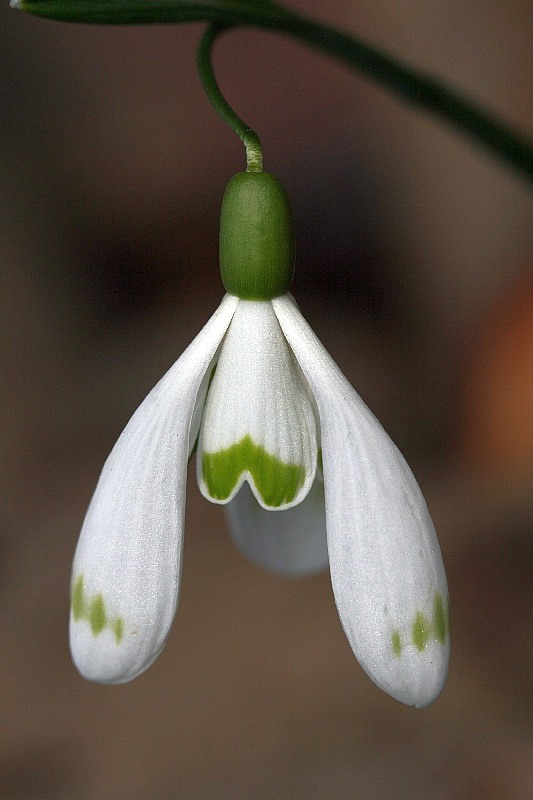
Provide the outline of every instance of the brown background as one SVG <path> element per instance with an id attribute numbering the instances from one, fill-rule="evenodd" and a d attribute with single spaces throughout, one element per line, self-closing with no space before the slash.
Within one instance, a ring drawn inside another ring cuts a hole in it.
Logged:
<path id="1" fill-rule="evenodd" d="M 230 33 L 216 48 L 218 75 L 229 99 L 263 137 L 266 166 L 284 181 L 294 204 L 299 268 L 294 290 L 300 306 L 344 371 L 402 449 L 422 484 L 437 526 L 449 576 L 453 621 L 453 650 L 449 682 L 441 698 L 427 711 L 408 709 L 379 692 L 358 667 L 340 628 L 326 574 L 297 582 L 275 578 L 246 563 L 231 546 L 220 509 L 205 502 L 190 480 L 181 602 L 168 646 L 153 668 L 130 685 L 116 688 L 94 686 L 80 679 L 70 662 L 66 637 L 69 571 L 77 534 L 101 465 L 129 415 L 215 309 L 221 295 L 216 259 L 218 211 L 224 184 L 244 165 L 241 144 L 223 127 L 203 96 L 193 66 L 200 26 L 133 29 L 78 27 L 32 19 L 3 5 L 0 11 L 0 348 L 1 501 L 0 510 L 0 798 L 12 800 L 350 800 L 430 798 L 434 800 L 525 800 L 533 784 L 531 737 L 531 525 L 533 332 L 531 206 L 525 182 L 454 133 L 406 108 L 359 76 L 279 36 L 246 30 Z M 522 2 L 341 0 L 300 2 L 300 7 L 379 44 L 418 67 L 439 74 L 524 129 L 532 131 L 528 6 Z"/>

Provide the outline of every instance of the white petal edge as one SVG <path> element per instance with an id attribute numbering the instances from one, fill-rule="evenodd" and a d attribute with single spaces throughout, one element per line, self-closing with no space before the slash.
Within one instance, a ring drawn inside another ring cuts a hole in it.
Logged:
<path id="1" fill-rule="evenodd" d="M 449 655 L 449 633 L 447 621 L 444 644 L 433 635 L 437 621 L 432 618 L 435 596 L 440 595 L 447 611 L 448 594 L 442 557 L 432 521 L 417 483 L 403 457 L 376 419 L 349 384 L 291 300 L 287 296 L 274 299 L 273 305 L 284 333 L 314 393 L 320 414 L 329 557 L 333 590 L 342 625 L 358 660 L 377 685 L 403 703 L 420 707 L 428 706 L 441 693 L 447 674 Z M 418 611 L 431 623 L 421 637 L 429 639 L 420 650 L 413 641 L 413 622 Z M 396 655 L 390 641 L 396 630 L 400 638 L 402 655 Z"/>
<path id="2" fill-rule="evenodd" d="M 317 437 L 315 413 L 306 381 L 283 335 L 270 301 L 240 301 L 221 348 L 216 370 L 207 396 L 198 443 L 197 458 L 197 478 L 200 491 L 210 501 L 225 504 L 234 498 L 244 481 L 248 482 L 259 504 L 264 508 L 286 509 L 296 505 L 304 499 L 313 484 L 317 465 Z M 281 472 L 266 470 L 261 474 L 261 461 L 255 462 L 259 475 L 258 485 L 250 470 L 237 471 L 234 483 L 226 478 L 231 474 L 228 466 L 216 467 L 219 494 L 207 484 L 204 474 L 204 457 L 215 457 L 246 440 L 280 462 Z M 289 485 L 283 470 L 287 468 L 301 469 L 303 478 L 287 491 Z M 280 500 L 269 503 L 268 490 Z M 260 487 L 260 478 L 264 479 L 265 498 Z"/>
<path id="3" fill-rule="evenodd" d="M 238 304 L 238 298 L 226 294 L 218 309 L 186 350 L 145 399 L 125 428 L 105 464 L 85 519 L 73 563 L 72 586 L 78 585 L 77 620 L 70 609 L 70 646 L 75 665 L 84 677 L 101 683 L 122 683 L 133 679 L 153 662 L 164 646 L 176 609 L 180 575 L 189 433 L 199 389 Z M 95 636 L 92 628 L 101 629 Z"/>
<path id="4" fill-rule="evenodd" d="M 240 552 L 252 562 L 278 575 L 294 577 L 313 574 L 321 571 L 327 567 L 328 560 L 324 498 L 324 487 L 321 480 L 316 479 L 305 499 L 298 505 L 283 511 L 270 511 L 261 507 L 247 484 L 243 485 L 235 497 L 224 507 L 232 536 Z"/>

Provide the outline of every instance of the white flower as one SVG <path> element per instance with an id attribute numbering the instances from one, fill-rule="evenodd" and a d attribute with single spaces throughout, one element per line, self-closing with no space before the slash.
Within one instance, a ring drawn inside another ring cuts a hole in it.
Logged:
<path id="1" fill-rule="evenodd" d="M 445 679 L 449 648 L 447 584 L 435 531 L 418 485 L 399 451 L 335 365 L 287 294 L 270 301 L 247 301 L 229 295 L 191 345 L 147 397 L 125 429 L 105 465 L 83 527 L 73 566 L 71 641 L 72 654 L 80 673 L 95 681 L 117 683 L 128 681 L 146 669 L 162 650 L 176 609 L 181 561 L 187 463 L 196 440 L 198 481 L 202 493 L 214 502 L 228 503 L 238 546 L 252 559 L 279 573 L 303 574 L 326 566 L 325 527 L 334 594 L 344 630 L 359 661 L 378 686 L 405 703 L 424 707 L 438 695 Z M 319 462 L 319 435 L 322 444 L 323 484 Z"/>
<path id="2" fill-rule="evenodd" d="M 294 248 L 288 199 L 280 182 L 268 173 L 241 173 L 230 181 L 223 202 L 221 222 L 221 272 L 228 294 L 202 331 L 142 403 L 123 432 L 106 463 L 84 521 L 73 565 L 70 629 L 72 656 L 82 675 L 97 682 L 120 683 L 133 679 L 152 663 L 165 645 L 177 605 L 182 550 L 187 463 L 197 444 L 197 480 L 202 494 L 214 502 L 227 504 L 231 528 L 238 547 L 252 560 L 280 574 L 299 575 L 320 570 L 329 562 L 334 595 L 344 630 L 360 664 L 381 688 L 405 703 L 424 707 L 437 697 L 445 681 L 449 652 L 448 595 L 439 545 L 424 499 L 405 460 L 314 335 L 287 292 L 292 278 Z"/>

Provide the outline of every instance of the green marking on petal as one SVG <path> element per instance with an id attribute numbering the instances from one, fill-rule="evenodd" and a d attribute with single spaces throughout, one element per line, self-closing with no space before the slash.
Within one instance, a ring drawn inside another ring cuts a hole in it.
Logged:
<path id="1" fill-rule="evenodd" d="M 107 622 L 106 617 L 104 600 L 102 595 L 98 593 L 91 603 L 89 613 L 89 619 L 92 632 L 96 637 L 103 630 Z"/>
<path id="2" fill-rule="evenodd" d="M 394 653 L 398 658 L 401 656 L 402 648 L 402 644 L 400 635 L 398 631 L 394 630 L 391 636 L 391 640 L 392 648 Z"/>
<path id="3" fill-rule="evenodd" d="M 432 613 L 427 616 L 418 610 L 411 625 L 411 638 L 413 643 L 419 652 L 423 652 L 431 638 L 441 645 L 445 644 L 447 635 L 449 637 L 449 606 L 440 593 L 435 592 Z M 394 629 L 391 635 L 391 641 L 394 652 L 399 655 L 396 651 L 396 646 L 399 646 L 401 651 L 402 645 L 399 633 Z"/>
<path id="4" fill-rule="evenodd" d="M 117 645 L 121 643 L 124 635 L 124 622 L 123 618 L 119 617 L 113 621 L 112 627 L 115 638 Z"/>
<path id="5" fill-rule="evenodd" d="M 422 651 L 426 646 L 430 637 L 431 628 L 430 623 L 424 614 L 420 612 L 417 612 L 412 628 L 412 641 L 419 651 Z"/>
<path id="6" fill-rule="evenodd" d="M 83 617 L 85 612 L 85 610 L 83 580 L 83 576 L 81 573 L 76 580 L 73 586 L 71 598 L 72 613 L 75 621 L 77 621 Z"/>
<path id="7" fill-rule="evenodd" d="M 292 502 L 305 480 L 306 475 L 304 466 L 284 462 L 266 452 L 264 448 L 255 444 L 247 434 L 242 440 L 228 448 L 214 453 L 203 453 L 202 464 L 202 474 L 208 490 L 213 499 L 223 501 L 230 496 L 243 472 L 248 471 L 252 477 L 256 487 L 266 505 L 274 508 Z"/>
<path id="8" fill-rule="evenodd" d="M 106 612 L 104 598 L 101 593 L 96 595 L 88 602 L 85 597 L 83 576 L 81 573 L 76 579 L 72 587 L 71 605 L 73 618 L 76 622 L 83 619 L 89 623 L 94 637 L 98 636 L 106 627 L 111 629 L 115 638 L 116 644 L 119 645 L 124 638 L 125 628 L 124 618 L 120 617 L 109 619 Z"/>
<path id="9" fill-rule="evenodd" d="M 447 627 L 446 614 L 441 595 L 437 593 L 434 600 L 434 628 L 436 639 L 440 644 L 444 644 L 446 637 Z"/>

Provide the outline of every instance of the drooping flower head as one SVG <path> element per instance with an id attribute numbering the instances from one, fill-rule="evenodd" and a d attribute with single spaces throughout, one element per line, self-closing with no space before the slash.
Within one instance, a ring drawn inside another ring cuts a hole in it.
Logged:
<path id="1" fill-rule="evenodd" d="M 379 686 L 402 702 L 425 707 L 440 693 L 446 676 L 449 652 L 448 594 L 442 560 L 432 521 L 419 488 L 402 455 L 340 371 L 303 318 L 288 292 L 292 278 L 294 250 L 291 215 L 285 190 L 273 176 L 263 173 L 238 173 L 227 187 L 222 208 L 220 252 L 222 277 L 227 293 L 215 314 L 133 415 L 105 464 L 84 523 L 74 561 L 72 582 L 71 649 L 78 670 L 97 682 L 123 683 L 144 671 L 163 649 L 177 606 L 182 551 L 187 463 L 196 444 L 197 482 L 206 499 L 226 505 L 231 531 L 240 550 L 255 562 L 282 575 L 302 575 L 330 566 L 333 591 L 343 627 L 359 663 Z"/>

